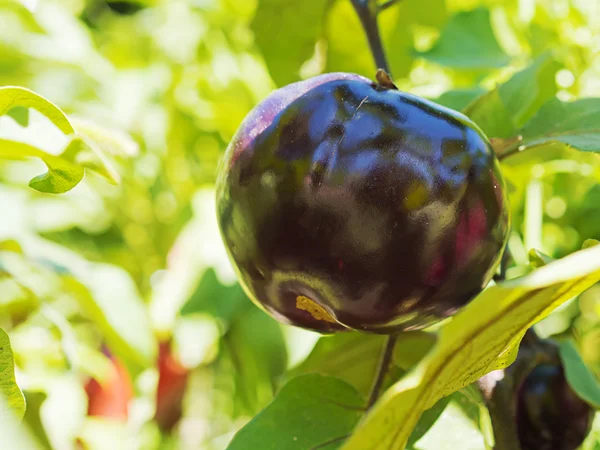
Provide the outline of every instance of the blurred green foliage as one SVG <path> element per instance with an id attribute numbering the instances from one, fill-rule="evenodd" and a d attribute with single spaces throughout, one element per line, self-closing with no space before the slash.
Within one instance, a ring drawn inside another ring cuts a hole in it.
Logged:
<path id="1" fill-rule="evenodd" d="M 47 168 L 39 159 L 8 160 L 9 141 L 43 152 L 49 168 L 70 140 L 43 112 L 19 107 L 0 117 L 0 326 L 10 336 L 18 383 L 27 398 L 26 431 L 9 436 L 11 448 L 30 448 L 33 435 L 41 448 L 225 449 L 236 431 L 271 401 L 288 369 L 302 362 L 319 336 L 277 324 L 252 305 L 238 285 L 221 243 L 214 215 L 213 185 L 219 159 L 246 113 L 276 87 L 326 71 L 352 71 L 372 78 L 376 69 L 350 0 L 139 0 L 135 2 L 95 0 L 0 0 L 0 86 L 21 86 L 44 96 L 64 111 L 74 129 L 100 152 L 80 152 L 83 180 L 62 196 L 39 192 L 27 185 Z M 398 87 L 468 112 L 480 101 L 491 109 L 478 108 L 476 121 L 495 138 L 507 138 L 531 119 L 548 99 L 572 100 L 600 96 L 600 2 L 576 0 L 404 0 L 380 14 L 380 27 Z M 528 254 L 531 248 L 556 259 L 580 249 L 586 239 L 600 239 L 600 162 L 595 154 L 578 152 L 558 143 L 512 156 L 502 163 L 510 188 L 513 219 L 511 278 L 531 271 Z M 600 287 L 593 287 L 536 326 L 543 336 L 574 337 L 585 363 L 600 376 Z M 167 342 L 188 374 L 181 419 L 172 431 L 160 430 L 155 420 L 159 344 Z M 110 380 L 113 368 L 111 354 L 124 364 L 134 387 L 126 421 L 88 416 L 87 380 Z M 442 419 L 415 445 L 439 450 L 449 428 L 473 448 L 485 448 L 480 415 L 474 421 L 457 396 L 431 414 Z M 366 361 L 360 372 L 341 377 L 364 390 L 369 386 L 362 374 L 371 370 L 371 359 L 361 355 L 359 345 L 339 363 L 343 372 Z M 550 120 L 573 114 L 557 103 L 544 106 L 546 121 L 530 127 L 532 141 Z M 292 373 L 302 373 L 327 345 L 321 341 L 311 359 Z M 14 429 L 0 403 L 0 430 Z M 600 428 L 589 439 L 584 449 L 597 449 Z M 499 110 L 506 114 L 508 127 L 495 128 Z M 113 185 L 97 173 L 113 173 L 121 182 Z M 597 113 L 586 120 L 595 125 Z M 477 399 L 468 403 L 478 411 Z M 343 383 L 335 389 L 351 389 Z"/>

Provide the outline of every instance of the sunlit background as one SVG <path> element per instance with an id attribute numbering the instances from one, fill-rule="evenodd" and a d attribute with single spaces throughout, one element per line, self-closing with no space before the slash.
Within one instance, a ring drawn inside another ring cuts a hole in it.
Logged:
<path id="1" fill-rule="evenodd" d="M 0 0 L 0 85 L 24 86 L 50 99 L 90 133 L 97 127 L 122 182 L 114 186 L 91 171 L 72 191 L 62 195 L 43 194 L 28 187 L 29 179 L 47 170 L 39 160 L 0 161 L 0 326 L 9 333 L 15 358 L 17 379 L 28 400 L 25 422 L 44 449 L 224 449 L 235 431 L 270 402 L 286 371 L 305 357 L 319 336 L 279 325 L 252 305 L 236 283 L 216 226 L 213 187 L 218 161 L 246 112 L 275 88 L 326 71 L 350 71 L 373 77 L 376 69 L 350 0 L 149 0 L 136 3 L 95 0 Z M 561 100 L 600 95 L 600 2 L 589 0 L 404 0 L 381 13 L 380 22 L 394 78 L 401 89 L 462 109 L 476 97 L 552 51 L 560 66 L 550 87 Z M 556 259 L 579 249 L 587 238 L 600 239 L 600 162 L 595 155 L 557 150 L 526 153 L 505 163 L 514 217 L 510 248 L 515 261 L 508 273 L 511 278 L 529 271 L 528 252 L 532 247 Z M 600 286 L 568 303 L 537 327 L 542 336 L 566 333 L 574 336 L 587 363 L 600 375 Z M 0 116 L 0 136 L 31 143 L 51 153 L 60 153 L 67 140 L 42 114 Z M 455 431 L 443 443 L 427 436 L 418 448 L 484 448 L 476 427 L 450 407 L 441 422 Z M 157 386 L 160 366 L 164 372 L 162 384 Z"/>

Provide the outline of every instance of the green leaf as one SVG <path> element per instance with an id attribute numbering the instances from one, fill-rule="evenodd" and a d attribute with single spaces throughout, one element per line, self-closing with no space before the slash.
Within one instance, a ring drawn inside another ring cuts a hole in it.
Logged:
<path id="1" fill-rule="evenodd" d="M 272 400 L 274 393 L 274 387 L 287 367 L 287 350 L 280 324 L 274 320 L 258 308 L 252 305 L 245 313 L 236 319 L 224 338 L 226 347 L 232 364 L 237 393 L 236 398 L 244 415 L 253 415 L 263 408 Z"/>
<path id="2" fill-rule="evenodd" d="M 369 78 L 373 78 L 377 70 L 361 25 L 359 18 L 350 1 L 335 1 L 327 13 L 324 35 L 327 41 L 326 72 L 349 72 L 361 74 Z M 436 17 L 432 14 L 423 13 L 418 5 L 419 0 L 403 1 L 378 16 L 378 21 L 381 37 L 387 50 L 387 55 L 391 70 L 397 79 L 408 75 L 412 68 L 414 60 L 412 29 L 414 24 L 442 20 L 445 16 L 445 8 L 441 7 L 435 11 L 441 13 Z M 443 0 L 432 0 L 434 4 L 444 3 Z"/>
<path id="3" fill-rule="evenodd" d="M 283 86 L 299 79 L 299 71 L 303 63 L 311 57 L 315 50 L 315 45 L 322 32 L 327 2 L 322 0 L 308 0 L 301 2 L 293 0 L 259 0 L 256 14 L 251 27 L 255 35 L 256 42 L 264 57 L 265 61 L 274 80 L 279 86 Z"/>
<path id="4" fill-rule="evenodd" d="M 11 159 L 22 159 L 25 157 L 36 157 L 42 159 L 48 168 L 48 172 L 32 179 L 29 184 L 33 188 L 39 191 L 49 193 L 64 193 L 72 189 L 83 179 L 84 173 L 83 167 L 77 165 L 62 157 L 51 155 L 30 145 L 21 142 L 4 139 L 0 139 L 0 158 Z M 71 152 L 76 147 L 80 145 L 79 141 L 73 139 L 70 143 L 65 152 Z"/>
<path id="5" fill-rule="evenodd" d="M 17 141 L 5 139 L 0 139 L 0 158 L 18 160 L 28 157 L 38 157 L 47 165 L 48 172 L 35 177 L 29 183 L 30 187 L 41 192 L 58 194 L 67 192 L 75 187 L 83 179 L 85 167 L 102 175 L 113 184 L 118 182 L 119 178 L 101 152 L 92 141 L 84 141 L 82 137 L 74 136 L 60 156 L 54 156 L 31 145 Z"/>
<path id="6" fill-rule="evenodd" d="M 452 397 L 448 396 L 437 401 L 432 407 L 425 411 L 424 411 L 417 424 L 413 430 L 408 440 L 407 447 L 412 448 L 416 442 L 424 436 L 433 426 L 442 414 L 452 399 Z"/>
<path id="7" fill-rule="evenodd" d="M 576 253 L 547 265 L 524 277 L 489 287 L 441 328 L 437 343 L 429 354 L 406 376 L 385 393 L 346 445 L 345 450 L 403 449 L 422 412 L 435 404 L 439 399 L 468 385 L 490 371 L 505 367 L 514 361 L 517 351 L 517 344 L 527 329 L 561 304 L 586 290 L 600 280 L 600 248 L 594 247 Z"/>
<path id="8" fill-rule="evenodd" d="M 14 360 L 9 338 L 5 331 L 0 328 L 0 397 L 4 397 L 8 407 L 19 419 L 22 418 L 25 412 L 25 398 L 15 379 L 14 364 Z M 0 416 L 5 414 L 0 407 Z"/>
<path id="9" fill-rule="evenodd" d="M 30 431 L 44 448 L 51 449 L 52 447 L 49 441 L 48 437 L 41 419 L 41 414 L 42 406 L 47 397 L 47 394 L 43 392 L 33 391 L 24 391 L 27 407 L 23 421 L 28 427 Z"/>
<path id="10" fill-rule="evenodd" d="M 582 249 L 586 249 L 600 244 L 600 241 L 599 241 L 595 239 L 586 239 L 582 244 Z"/>
<path id="11" fill-rule="evenodd" d="M 530 263 L 534 268 L 538 268 L 546 265 L 555 260 L 551 257 L 536 249 L 531 249 L 528 254 Z"/>
<path id="12" fill-rule="evenodd" d="M 441 412 L 440 416 L 416 443 L 415 449 L 422 450 L 454 450 L 458 449 L 481 450 L 485 450 L 485 441 L 478 424 L 474 424 L 470 418 L 465 413 L 454 401 L 450 401 Z"/>
<path id="13" fill-rule="evenodd" d="M 8 111 L 7 115 L 17 122 L 21 127 L 27 127 L 29 123 L 29 109 L 22 107 L 14 107 Z"/>
<path id="14" fill-rule="evenodd" d="M 519 128 L 536 113 L 545 102 L 554 97 L 557 91 L 555 76 L 560 67 L 558 63 L 548 55 L 543 55 L 528 67 L 512 76 L 508 81 L 491 91 L 476 99 L 465 108 L 465 114 L 478 124 L 489 137 L 500 138 L 507 138 L 517 135 Z"/>
<path id="15" fill-rule="evenodd" d="M 283 387 L 273 402 L 237 433 L 228 447 L 228 450 L 247 450 L 251 449 L 272 450 L 301 450 L 320 449 L 332 450 L 338 448 L 350 433 L 364 412 L 364 401 L 353 387 L 339 379 L 313 374 L 296 377 Z"/>
<path id="16" fill-rule="evenodd" d="M 422 8 L 418 7 L 418 0 L 402 1 L 394 8 L 378 16 L 378 21 L 382 38 L 384 45 L 388 50 L 386 54 L 393 74 L 398 79 L 409 75 L 413 66 L 415 56 L 413 51 L 414 41 L 413 24 L 426 22 L 426 16 L 429 16 L 432 20 L 436 20 L 433 14 L 422 14 Z M 437 3 L 444 2 L 444 0 L 432 0 L 431 8 L 437 8 L 433 3 Z M 436 11 L 444 14 L 446 10 L 442 7 Z M 371 52 L 367 50 L 366 55 L 372 59 Z M 366 73 L 369 77 L 374 77 L 374 72 Z M 437 19 L 442 20 L 439 15 Z M 371 61 L 372 68 L 374 63 Z M 347 31 L 351 33 L 351 29 Z"/>
<path id="17" fill-rule="evenodd" d="M 409 332 L 404 332 L 397 337 L 397 341 L 394 350 L 394 356 L 393 360 L 396 365 L 403 369 L 409 369 L 416 365 L 431 349 L 434 345 L 437 338 L 437 334 L 419 331 L 413 331 Z"/>
<path id="18" fill-rule="evenodd" d="M 520 128 L 535 115 L 542 105 L 554 97 L 558 89 L 555 80 L 556 74 L 562 66 L 547 53 L 540 57 L 527 68 L 515 74 L 510 80 L 503 84 L 498 88 L 499 94 L 506 109 L 509 113 L 515 126 Z"/>
<path id="19" fill-rule="evenodd" d="M 557 99 L 553 99 L 546 103 L 532 119 L 523 127 L 522 134 L 523 140 L 522 145 L 529 146 L 535 146 L 555 142 L 559 142 L 582 151 L 600 151 L 600 98 L 587 98 L 571 102 L 563 102 Z"/>
<path id="20" fill-rule="evenodd" d="M 477 85 L 476 87 L 468 89 L 460 89 L 448 91 L 444 93 L 436 99 L 433 99 L 434 102 L 455 110 L 461 111 L 477 98 L 486 93 L 485 89 Z"/>
<path id="21" fill-rule="evenodd" d="M 299 365 L 287 373 L 288 378 L 308 373 L 318 373 L 324 375 L 334 376 L 347 382 L 356 388 L 360 393 L 366 397 L 370 390 L 381 356 L 386 337 L 381 335 L 357 333 L 341 333 L 320 338 L 307 358 Z M 435 342 L 435 334 L 418 331 L 401 333 L 398 337 L 394 350 L 393 362 L 398 368 L 406 370 L 417 364 L 420 359 L 426 354 Z"/>
<path id="22" fill-rule="evenodd" d="M 448 18 L 448 9 L 445 0 L 428 0 L 427 8 L 423 8 L 422 0 L 402 0 L 395 8 L 400 9 L 400 14 L 405 15 L 412 18 L 411 22 L 416 24 L 438 28 L 444 24 Z"/>
<path id="23" fill-rule="evenodd" d="M 498 68 L 507 64 L 511 60 L 498 44 L 492 29 L 489 10 L 481 8 L 470 11 L 460 12 L 453 16 L 442 31 L 439 38 L 430 50 L 420 53 L 423 58 L 450 67 L 460 69 L 481 69 Z"/>
<path id="24" fill-rule="evenodd" d="M 376 67 L 372 56 L 359 19 L 350 1 L 335 1 L 327 13 L 324 33 L 327 43 L 326 72 L 348 72 L 361 74 L 369 78 L 374 78 Z M 406 5 L 401 4 L 397 7 L 391 8 L 378 17 L 381 38 L 389 49 L 387 53 L 390 65 L 395 76 L 399 78 L 409 74 L 415 57 L 412 52 L 413 46 L 413 40 L 411 29 L 413 18 L 410 11 L 406 10 Z"/>
<path id="25" fill-rule="evenodd" d="M 325 33 L 327 41 L 327 61 L 326 72 L 341 71 L 355 73 L 371 76 L 375 68 L 365 37 L 359 33 L 354 32 L 354 30 L 360 30 L 361 25 L 359 19 L 354 10 L 350 1 L 335 1 L 327 14 Z"/>
<path id="26" fill-rule="evenodd" d="M 75 187 L 83 179 L 85 167 L 102 175 L 112 183 L 118 182 L 119 178 L 117 173 L 113 169 L 103 153 L 103 149 L 90 136 L 98 137 L 102 134 L 95 128 L 91 132 L 89 127 L 85 128 L 85 121 L 80 121 L 82 133 L 78 134 L 69 120 L 62 110 L 52 103 L 41 96 L 27 89 L 20 87 L 0 87 L 0 115 L 9 114 L 14 118 L 16 112 L 23 111 L 27 112 L 27 108 L 32 108 L 37 110 L 45 116 L 66 135 L 71 138 L 63 153 L 58 156 L 50 154 L 26 143 L 5 139 L 0 139 L 0 158 L 20 160 L 29 157 L 36 157 L 42 159 L 48 168 L 48 172 L 32 179 L 29 184 L 32 188 L 45 193 L 64 193 Z M 105 147 L 112 150 L 117 146 L 114 137 L 111 143 Z M 21 123 L 26 124 L 28 117 L 21 114 L 17 119 L 22 118 Z M 100 143 L 106 142 L 100 139 Z"/>
<path id="27" fill-rule="evenodd" d="M 54 104 L 43 97 L 23 87 L 8 86 L 6 87 L 0 87 L 0 116 L 6 114 L 12 109 L 16 107 L 31 108 L 35 109 L 45 116 L 58 128 L 66 135 L 72 134 L 75 131 L 64 112 Z"/>
<path id="28" fill-rule="evenodd" d="M 518 130 L 514 125 L 510 113 L 503 102 L 498 89 L 495 89 L 476 99 L 465 108 L 464 113 L 476 123 L 484 132 L 489 138 L 502 138 L 516 135 Z"/>
<path id="29" fill-rule="evenodd" d="M 193 294 L 183 306 L 180 311 L 181 315 L 185 316 L 200 313 L 208 313 L 222 320 L 228 324 L 238 315 L 251 305 L 250 301 L 239 284 L 237 283 L 231 286 L 224 286 L 218 279 L 214 268 L 208 268 L 204 274 L 199 284 Z"/>
<path id="30" fill-rule="evenodd" d="M 474 424 L 479 425 L 481 420 L 481 412 L 486 409 L 485 402 L 480 391 L 475 383 L 463 388 L 444 398 L 447 398 L 453 401 Z"/>
<path id="31" fill-rule="evenodd" d="M 309 356 L 299 365 L 287 373 L 287 378 L 292 378 L 302 374 L 317 373 L 324 375 L 334 376 L 350 384 L 366 397 L 369 393 L 385 341 L 385 337 L 373 334 L 349 333 L 341 333 L 330 336 L 325 336 L 319 339 Z"/>
<path id="32" fill-rule="evenodd" d="M 576 392 L 578 396 L 596 409 L 600 409 L 600 383 L 596 377 L 586 365 L 574 344 L 571 340 L 566 340 L 559 343 L 559 352 L 560 358 L 564 367 L 566 378 L 571 388 Z"/>

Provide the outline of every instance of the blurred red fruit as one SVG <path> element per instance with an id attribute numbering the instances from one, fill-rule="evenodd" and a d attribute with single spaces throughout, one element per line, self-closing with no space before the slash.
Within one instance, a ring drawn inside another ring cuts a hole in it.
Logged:
<path id="1" fill-rule="evenodd" d="M 112 360 L 114 370 L 110 378 L 103 383 L 99 383 L 96 379 L 90 379 L 84 387 L 88 397 L 88 416 L 94 416 L 114 419 L 122 421 L 126 421 L 128 417 L 128 406 L 130 401 L 133 397 L 133 385 L 129 374 L 123 363 L 105 349 L 104 353 Z"/>
<path id="2" fill-rule="evenodd" d="M 159 348 L 159 357 L 158 361 L 159 379 L 157 388 L 155 420 L 163 431 L 171 431 L 180 419 L 182 415 L 182 405 L 189 374 L 189 370 L 183 366 L 173 354 L 169 342 L 162 342 Z"/>

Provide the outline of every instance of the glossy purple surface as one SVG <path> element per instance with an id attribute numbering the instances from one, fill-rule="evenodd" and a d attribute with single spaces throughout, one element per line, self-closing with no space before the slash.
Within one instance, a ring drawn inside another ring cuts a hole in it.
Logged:
<path id="1" fill-rule="evenodd" d="M 448 316 L 471 300 L 492 278 L 508 236 L 509 213 L 502 176 L 488 140 L 470 120 L 456 112 L 400 91 L 386 89 L 354 74 L 328 74 L 278 90 L 256 107 L 244 122 L 226 152 L 217 184 L 217 213 L 222 236 L 243 287 L 253 300 L 276 318 L 290 324 L 326 332 L 349 328 L 378 332 L 425 327 Z"/>
<path id="2" fill-rule="evenodd" d="M 530 373 L 524 382 L 518 395 L 517 418 L 518 434 L 522 450 L 576 450 L 581 444 L 590 431 L 594 414 L 594 410 L 576 395 L 567 383 L 561 366 L 550 364 L 541 364 Z"/>

